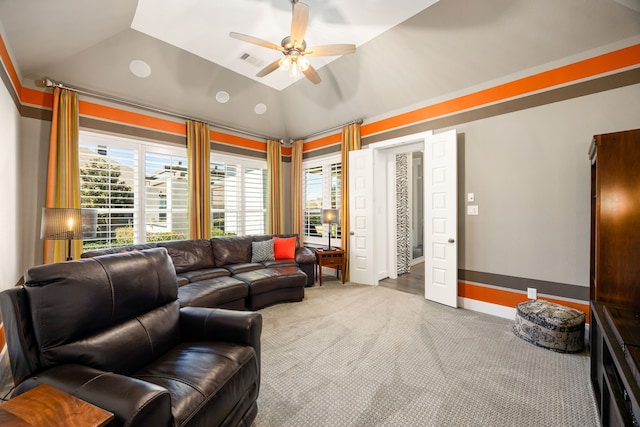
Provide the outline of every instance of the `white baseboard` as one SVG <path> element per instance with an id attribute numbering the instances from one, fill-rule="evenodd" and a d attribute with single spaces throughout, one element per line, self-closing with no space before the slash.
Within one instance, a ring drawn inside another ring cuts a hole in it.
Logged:
<path id="1" fill-rule="evenodd" d="M 461 297 L 458 297 L 458 303 L 459 307 L 466 309 L 496 316 L 511 320 L 515 319 L 516 309 L 514 308 L 485 302 Z"/>

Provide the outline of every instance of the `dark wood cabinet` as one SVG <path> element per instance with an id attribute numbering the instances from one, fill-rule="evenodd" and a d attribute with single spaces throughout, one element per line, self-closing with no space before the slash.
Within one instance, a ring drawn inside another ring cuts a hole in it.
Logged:
<path id="1" fill-rule="evenodd" d="M 590 327 L 591 379 L 603 426 L 637 426 L 640 413 L 640 376 L 639 372 L 640 360 L 640 129 L 594 136 L 589 152 L 592 164 L 591 173 L 591 213 L 590 292 L 591 306 Z"/>
<path id="2" fill-rule="evenodd" d="M 640 307 L 640 129 L 594 136 L 590 151 L 592 163 L 591 244 L 591 272 L 590 295 L 591 300 L 621 306 Z"/>

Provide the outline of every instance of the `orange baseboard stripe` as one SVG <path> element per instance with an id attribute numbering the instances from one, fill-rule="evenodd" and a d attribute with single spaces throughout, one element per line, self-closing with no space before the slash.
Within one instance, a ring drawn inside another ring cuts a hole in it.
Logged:
<path id="1" fill-rule="evenodd" d="M 466 282 L 458 281 L 458 296 L 474 300 L 515 308 L 517 304 L 529 300 L 526 294 L 501 289 L 491 288 Z M 557 299 L 544 297 L 538 297 L 542 299 L 579 310 L 585 313 L 588 322 L 590 310 L 588 304 L 579 303 Z"/>

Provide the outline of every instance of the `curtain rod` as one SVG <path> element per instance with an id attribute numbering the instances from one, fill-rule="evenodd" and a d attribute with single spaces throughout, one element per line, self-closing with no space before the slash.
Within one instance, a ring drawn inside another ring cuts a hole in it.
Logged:
<path id="1" fill-rule="evenodd" d="M 245 135 L 261 139 L 270 139 L 283 142 L 282 138 L 271 137 L 250 132 L 222 125 L 211 123 L 207 120 L 186 116 L 178 113 L 140 104 L 125 99 L 107 95 L 97 92 L 81 88 L 68 86 L 60 82 L 55 82 L 46 77 L 41 80 L 36 80 L 36 85 L 44 87 L 58 87 L 62 89 L 72 90 L 78 93 L 105 100 L 152 112 L 161 114 L 177 118 L 202 122 L 207 124 L 212 127 Z"/>
<path id="2" fill-rule="evenodd" d="M 337 126 L 310 134 L 300 138 L 291 139 L 293 140 L 297 140 L 301 139 L 306 141 L 309 138 L 319 135 L 323 134 L 328 133 L 335 130 L 341 129 L 345 126 L 347 126 L 353 124 L 362 124 L 364 120 L 360 118 Z"/>

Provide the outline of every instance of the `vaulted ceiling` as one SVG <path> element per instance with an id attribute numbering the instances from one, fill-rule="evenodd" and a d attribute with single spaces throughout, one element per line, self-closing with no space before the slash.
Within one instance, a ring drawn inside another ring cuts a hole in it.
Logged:
<path id="1" fill-rule="evenodd" d="M 35 81 L 47 77 L 55 81 L 229 127 L 280 138 L 302 137 L 360 118 L 369 121 L 395 114 L 490 85 L 566 63 L 567 59 L 580 59 L 640 42 L 640 0 L 402 0 L 390 1 L 324 0 L 302 0 L 311 7 L 307 39 L 308 44 L 356 43 L 357 53 L 333 58 L 312 58 L 322 80 L 317 86 L 303 78 L 296 80 L 279 69 L 264 79 L 254 77 L 261 66 L 278 58 L 278 52 L 229 38 L 229 31 L 241 32 L 279 44 L 281 38 L 289 34 L 291 7 L 290 0 L 109 0 L 0 0 L 0 28 L 24 87 L 36 87 Z M 228 102 L 220 102 L 215 98 L 220 91 L 228 93 Z M 151 73 L 145 79 L 132 74 L 132 70 Z"/>

